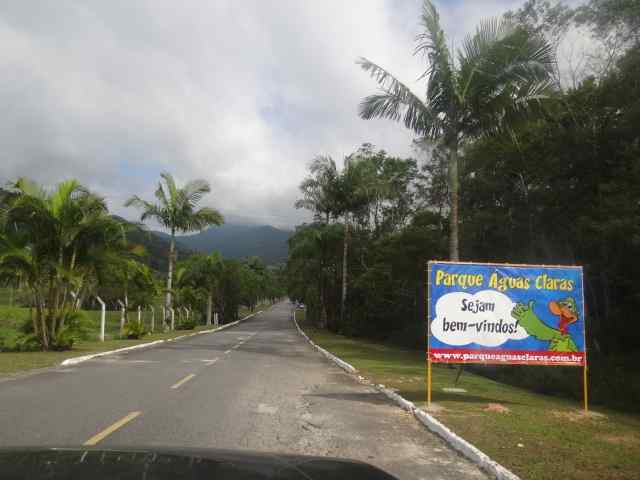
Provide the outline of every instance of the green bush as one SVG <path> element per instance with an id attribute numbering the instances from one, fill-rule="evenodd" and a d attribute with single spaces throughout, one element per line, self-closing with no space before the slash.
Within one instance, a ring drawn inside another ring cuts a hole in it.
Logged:
<path id="1" fill-rule="evenodd" d="M 22 321 L 19 326 L 18 330 L 22 333 L 26 335 L 35 333 L 34 332 L 33 322 L 31 319 L 27 318 Z"/>
<path id="2" fill-rule="evenodd" d="M 0 328 L 0 352 L 15 352 L 36 351 L 41 349 L 41 344 L 35 335 L 31 334 L 24 334 L 14 329 L 8 328 Z"/>
<path id="3" fill-rule="evenodd" d="M 136 322 L 130 322 L 124 325 L 123 337 L 130 339 L 139 339 L 148 333 L 145 326 L 143 322 L 140 323 Z"/>
<path id="4" fill-rule="evenodd" d="M 38 337 L 34 334 L 26 334 L 19 337 L 17 342 L 18 350 L 22 352 L 27 352 L 38 351 L 42 349 L 42 346 Z"/>
<path id="5" fill-rule="evenodd" d="M 66 314 L 65 319 L 65 328 L 69 329 L 70 333 L 74 336 L 76 340 L 90 340 L 95 338 L 98 332 L 98 327 L 95 322 L 87 318 L 86 314 L 82 312 L 71 312 Z"/>
<path id="6" fill-rule="evenodd" d="M 191 319 L 187 320 L 184 320 L 176 325 L 176 330 L 192 330 L 195 328 L 196 324 L 195 320 Z"/>
<path id="7" fill-rule="evenodd" d="M 72 330 L 67 326 L 66 326 L 60 330 L 55 338 L 51 341 L 51 350 L 62 351 L 73 349 L 72 348 L 76 340 L 76 336 Z"/>
<path id="8" fill-rule="evenodd" d="M 0 328 L 0 351 L 18 351 L 17 343 L 21 334 L 17 331 L 10 328 Z"/>
<path id="9" fill-rule="evenodd" d="M 0 327 L 18 329 L 22 326 L 24 322 L 29 321 L 30 317 L 30 312 L 28 308 L 18 307 L 11 307 L 4 305 L 0 305 Z"/>

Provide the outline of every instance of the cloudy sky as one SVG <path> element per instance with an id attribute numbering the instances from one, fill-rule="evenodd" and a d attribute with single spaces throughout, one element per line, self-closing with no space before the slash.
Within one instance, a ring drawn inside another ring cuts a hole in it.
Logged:
<path id="1" fill-rule="evenodd" d="M 260 223 L 289 227 L 305 219 L 305 214 L 292 206 L 309 161 L 317 154 L 329 154 L 338 160 L 366 141 L 397 155 L 410 155 L 412 137 L 402 126 L 388 121 L 365 121 L 358 118 L 356 109 L 361 98 L 376 91 L 374 82 L 353 62 L 362 55 L 388 68 L 421 95 L 425 87 L 415 81 L 425 67 L 419 58 L 412 57 L 413 39 L 418 30 L 419 0 L 212 0 L 44 1 L 4 0 L 0 6 L 0 183 L 25 175 L 49 186 L 73 176 L 106 197 L 112 210 L 131 219 L 136 213 L 121 206 L 131 193 L 151 197 L 160 171 L 169 171 L 180 181 L 203 177 L 211 183 L 213 191 L 204 201 L 232 218 L 240 216 Z M 442 0 L 437 3 L 451 41 L 461 40 L 482 17 L 497 15 L 522 3 L 508 0 Z"/>

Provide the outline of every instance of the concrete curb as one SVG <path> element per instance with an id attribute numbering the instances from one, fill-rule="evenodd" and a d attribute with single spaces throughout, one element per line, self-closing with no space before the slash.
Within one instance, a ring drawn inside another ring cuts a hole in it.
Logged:
<path id="1" fill-rule="evenodd" d="M 262 312 L 262 310 L 260 310 L 239 320 L 214 328 L 183 335 L 169 339 L 163 339 L 123 348 L 87 355 L 70 358 L 61 362 L 60 366 L 76 365 L 95 358 L 115 354 L 129 352 L 135 350 L 150 348 L 163 343 L 171 342 L 198 335 L 217 332 L 236 325 Z"/>
<path id="2" fill-rule="evenodd" d="M 413 414 L 415 418 L 429 430 L 443 439 L 448 445 L 487 473 L 499 480 L 521 480 L 518 476 L 493 460 L 472 444 L 456 434 L 431 415 L 424 410 L 418 408 L 412 403 L 395 392 L 381 384 L 377 385 L 372 384 L 364 377 L 358 376 L 357 382 L 371 386 L 385 395 L 403 409 Z M 311 341 L 298 325 L 297 321 L 293 318 L 297 330 L 312 346 L 349 373 L 356 373 L 357 371 L 353 366 L 342 360 Z"/>
<path id="3" fill-rule="evenodd" d="M 491 458 L 469 442 L 457 435 L 428 413 L 421 409 L 413 409 L 414 416 L 427 428 L 438 435 L 442 438 L 457 451 L 477 465 L 486 472 L 492 475 L 499 480 L 520 480 L 520 478 L 512 472 L 493 460 Z"/>
<path id="4" fill-rule="evenodd" d="M 294 317 L 292 317 L 294 321 L 296 327 L 298 331 L 312 346 L 326 357 L 326 358 L 335 363 L 341 368 L 349 373 L 355 374 L 357 371 L 353 366 L 334 355 L 316 344 L 302 331 Z"/>

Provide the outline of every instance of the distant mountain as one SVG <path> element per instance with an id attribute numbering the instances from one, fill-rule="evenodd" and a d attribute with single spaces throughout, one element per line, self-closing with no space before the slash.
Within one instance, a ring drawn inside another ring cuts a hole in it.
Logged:
<path id="1" fill-rule="evenodd" d="M 287 257 L 288 249 L 287 241 L 293 232 L 278 229 L 272 226 L 226 223 L 218 227 L 212 227 L 198 234 L 177 236 L 177 243 L 186 249 L 207 253 L 217 250 L 226 258 L 243 258 L 253 256 L 261 257 L 267 263 L 275 263 L 285 261 Z M 153 232 L 165 239 L 169 238 L 168 234 L 161 232 Z"/>
<path id="2" fill-rule="evenodd" d="M 139 244 L 144 246 L 147 254 L 140 260 L 151 268 L 161 272 L 168 272 L 169 236 L 163 233 L 139 229 L 134 229 L 127 232 L 127 237 L 128 241 L 134 244 Z M 176 246 L 179 260 L 183 260 L 194 253 L 191 249 L 176 241 Z M 114 217 L 126 222 L 126 220 L 120 218 L 114 215 Z"/>

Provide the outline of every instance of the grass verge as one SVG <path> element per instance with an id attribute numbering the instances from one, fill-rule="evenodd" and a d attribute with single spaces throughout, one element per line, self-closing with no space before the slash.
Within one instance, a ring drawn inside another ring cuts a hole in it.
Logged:
<path id="1" fill-rule="evenodd" d="M 210 328 L 212 326 L 199 325 L 194 330 L 190 330 L 155 333 L 147 335 L 140 340 L 118 339 L 108 339 L 104 342 L 96 341 L 80 341 L 74 344 L 73 350 L 60 352 L 0 352 L 0 375 L 12 374 L 28 370 L 51 367 L 59 364 L 66 359 L 106 351 L 137 345 L 163 339 L 169 339 Z M 248 309 L 241 307 L 239 311 L 239 318 L 243 318 L 249 314 Z M 257 307 L 256 311 L 268 306 L 268 304 L 262 304 Z M 25 314 L 26 309 L 18 309 L 20 314 Z"/>
<path id="2" fill-rule="evenodd" d="M 122 339 L 116 340 L 106 340 L 105 342 L 95 341 L 80 341 L 74 344 L 73 350 L 57 352 L 50 351 L 44 352 L 4 352 L 0 353 L 0 375 L 11 374 L 27 370 L 43 368 L 54 366 L 69 358 L 122 348 L 150 342 L 162 339 L 168 339 L 173 338 L 207 328 L 206 326 L 198 326 L 195 330 L 183 331 L 177 331 L 162 333 L 155 333 L 147 335 L 141 339 L 137 340 Z"/>
<path id="3" fill-rule="evenodd" d="M 433 366 L 433 415 L 458 434 L 475 445 L 491 457 L 524 479 L 612 479 L 638 479 L 640 474 L 640 416 L 595 408 L 590 414 L 584 415 L 581 404 L 566 399 L 543 395 L 507 385 L 464 371 L 456 387 L 467 391 L 456 393 L 443 390 L 454 386 L 457 369 L 440 366 Z M 314 342 L 350 363 L 373 382 L 397 389 L 399 394 L 421 407 L 425 408 L 425 356 L 423 352 L 407 350 L 392 345 L 360 339 L 349 338 L 312 327 L 304 322 L 304 312 L 298 312 L 296 317 L 307 334 Z M 522 366 L 524 375 L 527 367 Z"/>

